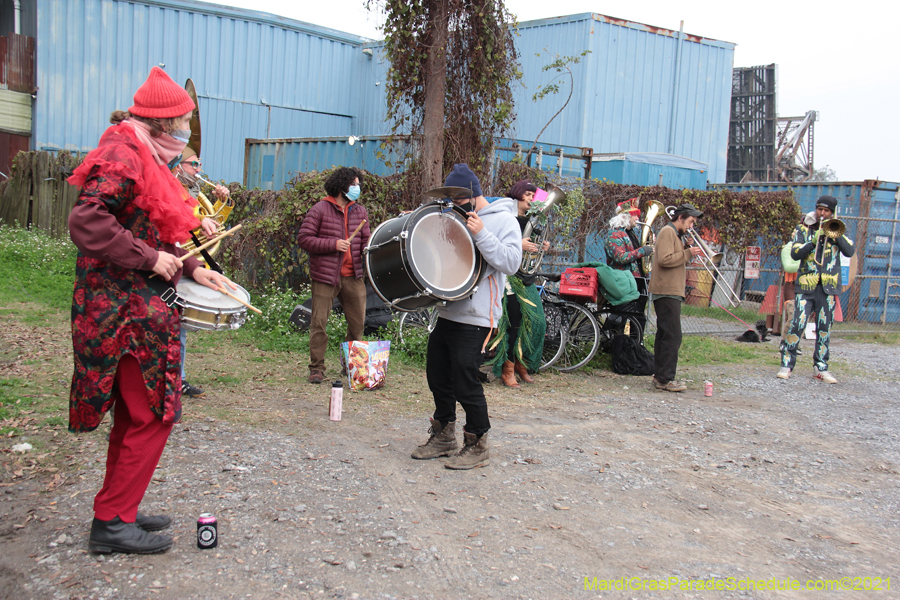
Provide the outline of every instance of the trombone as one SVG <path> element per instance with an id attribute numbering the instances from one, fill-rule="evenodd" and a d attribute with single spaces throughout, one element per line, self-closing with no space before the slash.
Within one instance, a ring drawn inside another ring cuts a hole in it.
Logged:
<path id="1" fill-rule="evenodd" d="M 729 303 L 733 307 L 737 307 L 740 303 L 740 298 L 727 282 L 718 267 L 724 256 L 722 252 L 714 253 L 707 244 L 696 232 L 693 227 L 687 230 L 693 240 L 693 244 L 700 248 L 702 253 L 703 258 L 702 263 L 713 279 L 719 286 L 727 291 L 726 297 Z"/>
<path id="2" fill-rule="evenodd" d="M 701 249 L 702 258 L 701 263 L 716 283 L 727 291 L 726 297 L 732 308 L 739 306 L 740 302 L 740 298 L 727 282 L 718 267 L 724 257 L 724 253 L 720 252 L 713 252 L 706 242 L 697 233 L 693 227 L 687 230 L 692 240 L 692 245 L 696 246 Z M 666 212 L 670 219 L 673 218 L 675 206 L 666 207 Z"/>

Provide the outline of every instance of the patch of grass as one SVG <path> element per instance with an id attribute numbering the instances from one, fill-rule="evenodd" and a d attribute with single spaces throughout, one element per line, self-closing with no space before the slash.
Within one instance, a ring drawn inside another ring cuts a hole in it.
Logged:
<path id="1" fill-rule="evenodd" d="M 858 342 L 871 343 L 894 346 L 900 344 L 900 333 L 896 332 L 866 332 L 868 333 L 845 334 L 840 338 Z"/>
<path id="2" fill-rule="evenodd" d="M 689 335 L 683 337 L 682 343 L 679 353 L 679 366 L 688 366 L 726 364 L 741 363 L 770 364 L 773 351 L 777 351 L 777 347 L 769 343 L 745 343 L 713 337 Z M 645 339 L 645 346 L 652 351 L 655 343 L 655 335 L 648 335 Z"/>
<path id="3" fill-rule="evenodd" d="M 684 303 L 682 307 L 682 317 L 689 317 L 708 318 L 723 321 L 730 321 L 735 318 L 724 310 L 716 306 L 706 307 L 699 307 Z M 728 310 L 732 312 L 734 315 L 752 325 L 761 317 L 757 310 L 740 307 L 733 308 L 729 306 Z"/>
<path id="4" fill-rule="evenodd" d="M 0 297 L 0 303 L 6 307 L 12 304 L 23 302 L 34 302 L 46 308 L 35 314 L 28 314 L 29 319 L 41 319 L 61 311 L 68 311 L 71 305 L 75 268 L 76 249 L 69 239 L 52 239 L 42 231 L 4 225 L 0 225 Z"/>
<path id="5" fill-rule="evenodd" d="M 5 436 L 10 432 L 18 432 L 18 428 L 11 422 L 18 417 L 23 409 L 32 407 L 35 402 L 34 397 L 36 393 L 35 387 L 32 383 L 13 378 L 11 379 L 0 379 L 0 435 Z"/>

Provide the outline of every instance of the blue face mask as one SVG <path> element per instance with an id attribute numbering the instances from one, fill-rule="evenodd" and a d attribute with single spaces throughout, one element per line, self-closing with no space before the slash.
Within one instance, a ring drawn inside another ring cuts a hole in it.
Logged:
<path id="1" fill-rule="evenodd" d="M 169 135 L 178 141 L 186 144 L 190 141 L 191 131 L 189 130 L 174 130 Z"/>
<path id="2" fill-rule="evenodd" d="M 351 185 L 348 191 L 345 195 L 349 200 L 354 201 L 358 199 L 360 195 L 360 185 Z"/>

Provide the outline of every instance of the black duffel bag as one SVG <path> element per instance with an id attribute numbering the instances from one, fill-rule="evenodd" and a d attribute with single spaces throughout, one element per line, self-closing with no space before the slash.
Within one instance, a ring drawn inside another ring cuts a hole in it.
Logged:
<path id="1" fill-rule="evenodd" d="M 629 336 L 622 334 L 614 336 L 611 350 L 612 358 L 612 368 L 615 373 L 629 375 L 649 376 L 655 373 L 654 355 L 638 342 Z"/>

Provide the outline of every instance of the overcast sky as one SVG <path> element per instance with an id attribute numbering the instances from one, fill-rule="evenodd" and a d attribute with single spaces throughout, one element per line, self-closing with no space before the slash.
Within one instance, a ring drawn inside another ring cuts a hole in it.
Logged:
<path id="1" fill-rule="evenodd" d="M 900 107 L 900 36 L 896 35 L 900 16 L 900 1 L 861 0 L 847 4 L 833 1 L 759 0 L 738 3 L 707 0 L 688 0 L 678 3 L 667 0 L 552 0 L 506 0 L 506 6 L 520 21 L 591 12 L 676 30 L 683 19 L 686 33 L 736 43 L 734 67 L 778 64 L 778 116 L 797 116 L 814 109 L 821 113 L 815 128 L 814 167 L 831 167 L 842 181 L 859 181 L 866 179 L 900 182 L 900 119 L 897 112 Z M 328 0 L 321 2 L 289 0 L 220 0 L 216 3 L 271 13 L 367 37 L 379 39 L 380 14 L 367 12 L 364 0 Z"/>

